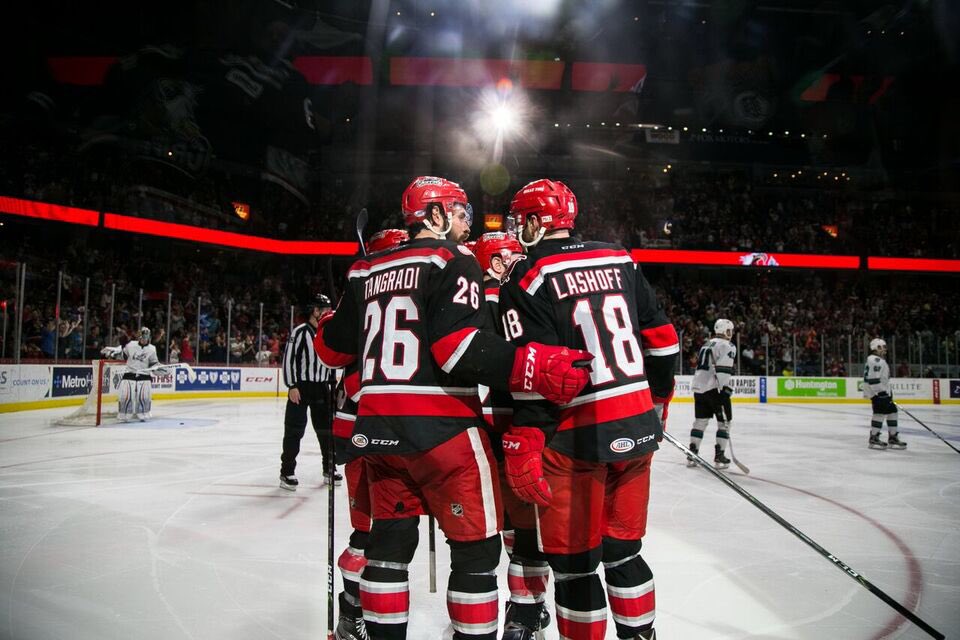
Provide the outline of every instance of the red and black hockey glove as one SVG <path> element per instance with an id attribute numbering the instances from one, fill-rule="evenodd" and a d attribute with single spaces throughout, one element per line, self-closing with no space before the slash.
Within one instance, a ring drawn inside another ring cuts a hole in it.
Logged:
<path id="1" fill-rule="evenodd" d="M 593 355 L 586 351 L 532 342 L 517 349 L 509 382 L 509 389 L 513 392 L 535 392 L 552 402 L 558 404 L 564 404 L 572 400 L 583 388 L 589 380 L 589 370 L 585 366 L 593 359 Z"/>
<path id="2" fill-rule="evenodd" d="M 666 397 L 662 397 L 652 396 L 652 400 L 654 405 L 654 408 L 661 422 L 664 431 L 667 431 L 667 421 L 670 403 L 674 395 L 673 391 Z"/>
<path id="3" fill-rule="evenodd" d="M 514 427 L 502 436 L 506 479 L 511 489 L 522 501 L 547 507 L 553 497 L 549 485 L 543 475 L 542 454 L 545 444 L 544 432 L 534 427 Z"/>

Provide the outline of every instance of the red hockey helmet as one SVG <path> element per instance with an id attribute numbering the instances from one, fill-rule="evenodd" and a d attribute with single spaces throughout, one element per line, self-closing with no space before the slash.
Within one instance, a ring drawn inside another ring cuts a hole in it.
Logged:
<path id="1" fill-rule="evenodd" d="M 376 233 L 369 238 L 365 244 L 366 252 L 373 253 L 393 248 L 409 240 L 409 236 L 407 230 L 397 229 L 385 229 Z"/>
<path id="2" fill-rule="evenodd" d="M 577 200 L 575 194 L 563 182 L 541 179 L 529 183 L 515 194 L 510 206 L 510 213 L 521 233 L 520 243 L 530 247 L 540 241 L 545 232 L 560 229 L 572 229 L 578 212 Z M 541 230 L 537 238 L 529 243 L 522 241 L 522 230 L 529 215 L 538 215 L 541 225 Z"/>
<path id="3" fill-rule="evenodd" d="M 491 271 L 491 258 L 499 255 L 507 268 L 515 259 L 515 255 L 522 254 L 522 247 L 516 237 L 503 232 L 489 232 L 482 235 L 478 240 L 473 250 L 483 270 L 487 272 Z M 501 278 L 503 274 L 490 273 L 494 277 Z"/>
<path id="4" fill-rule="evenodd" d="M 450 230 L 452 211 L 455 205 L 462 205 L 467 211 L 468 217 L 472 217 L 472 211 L 469 206 L 465 191 L 456 183 L 442 178 L 430 176 L 422 176 L 415 179 L 405 190 L 402 197 L 402 210 L 405 226 L 414 227 L 418 222 L 422 222 L 432 231 L 444 235 Z M 427 216 L 427 210 L 430 204 L 440 204 L 447 219 L 447 227 L 444 231 L 435 229 Z"/>

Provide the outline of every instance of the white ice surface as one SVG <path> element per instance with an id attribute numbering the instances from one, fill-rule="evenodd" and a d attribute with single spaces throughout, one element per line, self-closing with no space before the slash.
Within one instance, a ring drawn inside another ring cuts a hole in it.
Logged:
<path id="1" fill-rule="evenodd" d="M 298 464 L 301 487 L 295 494 L 277 488 L 283 409 L 282 399 L 156 403 L 153 422 L 98 428 L 58 427 L 50 423 L 70 409 L 1 414 L 0 423 L 0 640 L 307 640 L 326 636 L 327 491 L 321 486 L 319 447 L 309 427 Z M 900 423 L 906 451 L 872 451 L 866 447 L 870 408 L 857 405 L 737 405 L 733 435 L 737 457 L 752 469 L 748 477 L 731 468 L 730 477 L 861 575 L 952 639 L 960 635 L 960 456 L 902 413 Z M 706 471 L 687 468 L 680 452 L 665 441 L 653 467 L 651 507 L 643 554 L 655 573 L 660 640 L 925 638 L 930 637 Z M 438 541 L 439 594 L 428 594 L 425 518 L 420 547 L 411 568 L 412 606 L 409 639 L 438 639 L 447 623 L 443 592 L 449 560 L 446 545 Z M 960 449 L 960 407 L 911 406 L 907 408 Z M 693 414 L 690 403 L 672 406 L 669 429 L 686 443 Z M 336 554 L 340 552 L 350 532 L 345 510 L 345 486 L 337 489 Z M 500 591 L 506 597 L 505 562 L 501 564 Z M 703 446 L 712 452 L 713 425 Z M 606 637 L 616 637 L 612 620 Z M 558 638 L 554 624 L 546 637 Z"/>

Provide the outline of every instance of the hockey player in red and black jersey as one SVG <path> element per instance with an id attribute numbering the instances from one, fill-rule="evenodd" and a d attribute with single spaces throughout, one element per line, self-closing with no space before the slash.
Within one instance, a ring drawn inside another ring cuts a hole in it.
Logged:
<path id="1" fill-rule="evenodd" d="M 544 555 L 537 547 L 535 513 L 531 504 L 522 501 L 510 491 L 503 491 L 502 496 L 504 507 L 503 542 L 510 560 L 508 572 L 508 584 L 510 599 L 507 604 L 503 640 L 524 640 L 531 632 L 542 638 L 544 628 L 549 625 L 550 617 L 544 601 L 549 577 L 549 568 Z M 510 271 L 518 261 L 525 259 L 522 246 L 513 233 L 491 232 L 482 235 L 473 248 L 484 275 L 484 304 L 489 320 L 502 336 L 503 331 L 499 313 L 499 293 L 502 282 L 508 279 Z M 512 403 L 509 392 L 482 389 L 483 411 L 489 425 L 491 440 L 498 465 L 501 485 L 505 483 L 501 437 L 509 428 L 512 416 Z"/>
<path id="2" fill-rule="evenodd" d="M 593 358 L 588 352 L 534 343 L 518 348 L 486 328 L 480 305 L 482 275 L 475 257 L 459 243 L 469 235 L 469 213 L 466 195 L 456 184 L 441 178 L 421 177 L 403 192 L 402 211 L 412 240 L 402 247 L 358 261 L 349 269 L 346 289 L 335 313 L 324 321 L 314 342 L 320 359 L 330 366 L 346 366 L 357 359 L 360 381 L 358 412 L 350 445 L 365 457 L 373 519 L 360 586 L 360 601 L 370 638 L 405 638 L 409 608 L 408 567 L 417 545 L 419 515 L 433 514 L 451 547 L 451 570 L 446 599 L 456 640 L 496 638 L 498 611 L 496 572 L 500 552 L 501 504 L 490 444 L 478 428 L 483 419 L 476 385 L 538 394 L 561 404 L 570 401 L 587 382 L 588 372 L 579 366 Z"/>
<path id="3" fill-rule="evenodd" d="M 348 545 L 339 558 L 338 562 L 345 590 L 339 594 L 339 619 L 335 634 L 336 640 L 365 640 L 369 637 L 366 632 L 361 609 L 359 585 L 360 575 L 366 563 L 365 550 L 372 522 L 370 498 L 365 466 L 363 458 L 357 455 L 357 450 L 349 446 L 356 418 L 360 387 L 359 371 L 356 360 L 345 369 L 336 390 L 336 410 L 333 422 L 336 462 L 345 464 L 350 520 L 353 528 Z M 365 244 L 365 254 L 369 255 L 394 248 L 410 240 L 407 231 L 400 229 L 385 229 L 373 234 Z"/>
<path id="4" fill-rule="evenodd" d="M 679 347 L 675 330 L 666 317 L 652 289 L 625 249 L 616 245 L 582 240 L 571 234 L 578 211 L 576 197 L 563 183 L 538 179 L 517 192 L 510 207 L 528 252 L 527 259 L 516 266 L 508 283 L 501 288 L 500 313 L 508 338 L 519 345 L 534 341 L 588 350 L 595 355 L 589 383 L 574 400 L 555 406 L 528 392 L 514 393 L 513 425 L 503 438 L 507 482 L 520 498 L 536 504 L 540 544 L 555 575 L 556 622 L 561 637 L 573 640 L 604 638 L 607 622 L 606 599 L 596 568 L 603 561 L 607 593 L 619 638 L 654 638 L 654 576 L 639 552 L 646 527 L 651 459 L 658 446 L 674 385 L 673 372 Z"/>

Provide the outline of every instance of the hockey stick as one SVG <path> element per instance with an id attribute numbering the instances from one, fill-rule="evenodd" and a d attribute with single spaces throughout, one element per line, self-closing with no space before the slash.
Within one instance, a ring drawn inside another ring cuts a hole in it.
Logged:
<path id="1" fill-rule="evenodd" d="M 436 593 L 436 550 L 435 527 L 435 519 L 431 514 L 428 518 L 428 535 L 429 557 L 429 589 L 430 593 Z"/>
<path id="2" fill-rule="evenodd" d="M 883 601 L 932 637 L 938 640 L 944 640 L 945 636 L 936 630 L 912 612 L 870 582 L 863 576 L 825 549 L 744 489 L 724 474 L 716 470 L 702 458 L 681 444 L 673 435 L 665 431 L 662 436 L 689 457 L 694 457 L 700 465 L 727 485 L 768 516 L 808 545 L 858 583 Z"/>
<path id="3" fill-rule="evenodd" d="M 960 454 L 960 451 L 948 442 L 939 434 L 917 418 L 911 413 L 898 404 L 896 404 L 897 409 L 902 411 L 905 413 L 915 421 L 929 431 L 957 453 Z"/>
<path id="4" fill-rule="evenodd" d="M 331 475 L 328 490 L 328 540 L 327 551 L 328 555 L 327 564 L 327 640 L 334 640 L 334 615 L 335 597 L 334 592 L 335 588 L 334 569 L 335 562 L 334 557 L 335 550 L 334 539 L 335 497 L 335 478 L 336 470 L 335 447 L 332 429 L 336 407 L 335 386 L 328 382 L 328 409 L 330 433 L 329 450 L 328 454 L 331 466 Z"/>
<path id="5" fill-rule="evenodd" d="M 362 208 L 358 214 L 356 220 L 356 232 L 359 242 L 361 254 L 366 255 L 367 253 L 363 236 L 363 233 L 368 221 L 368 213 L 366 208 Z"/>
<path id="6" fill-rule="evenodd" d="M 732 462 L 745 474 L 749 475 L 750 469 L 738 460 L 734 452 L 732 445 L 732 437 L 731 422 L 726 423 L 728 435 L 728 446 Z"/>
<path id="7" fill-rule="evenodd" d="M 197 375 L 191 366 L 185 363 L 172 363 L 166 364 L 160 363 L 139 371 L 135 371 L 134 373 L 150 373 L 162 371 L 168 371 L 175 370 L 179 368 L 183 368 L 187 375 L 188 379 L 191 383 L 196 381 Z"/>

